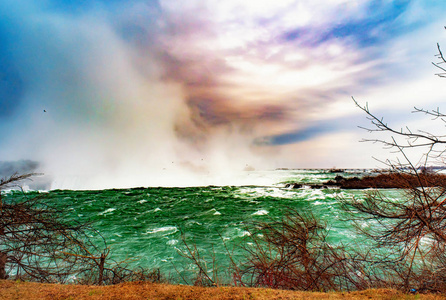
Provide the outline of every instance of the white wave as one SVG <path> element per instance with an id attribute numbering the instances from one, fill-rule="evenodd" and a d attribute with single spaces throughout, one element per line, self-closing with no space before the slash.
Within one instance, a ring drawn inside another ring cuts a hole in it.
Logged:
<path id="1" fill-rule="evenodd" d="M 256 212 L 251 215 L 266 215 L 270 213 L 266 210 L 260 210 Z"/>
<path id="2" fill-rule="evenodd" d="M 314 204 L 312 205 L 323 205 L 327 203 L 325 203 L 320 201 L 316 201 L 312 203 Z"/>
<path id="3" fill-rule="evenodd" d="M 234 196 L 238 198 L 247 199 L 262 197 L 270 197 L 288 199 L 292 199 L 296 197 L 296 190 L 274 187 L 246 187 L 238 190 Z"/>
<path id="4" fill-rule="evenodd" d="M 326 195 L 327 196 L 323 191 L 319 190 L 312 190 L 311 194 L 310 192 L 310 197 L 308 197 L 308 200 L 312 201 L 315 200 L 322 200 L 326 199 Z"/>
<path id="5" fill-rule="evenodd" d="M 213 215 L 221 215 L 221 213 L 214 208 L 211 209 L 211 210 L 206 213 L 212 213 L 213 211 Z"/>
<path id="6" fill-rule="evenodd" d="M 177 227 L 175 226 L 164 226 L 166 227 L 161 227 L 152 229 L 147 231 L 148 234 L 152 234 L 162 232 L 167 232 L 174 233 L 178 231 Z"/>
<path id="7" fill-rule="evenodd" d="M 116 208 L 110 208 L 106 210 L 98 214 L 98 215 L 102 215 L 112 212 L 116 210 Z"/>

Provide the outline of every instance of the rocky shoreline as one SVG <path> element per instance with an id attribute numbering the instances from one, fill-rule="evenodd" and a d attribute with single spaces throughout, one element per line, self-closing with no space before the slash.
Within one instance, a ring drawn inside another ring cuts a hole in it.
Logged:
<path id="1" fill-rule="evenodd" d="M 296 189 L 308 187 L 314 189 L 327 189 L 331 188 L 348 189 L 367 189 L 371 188 L 382 189 L 389 189 L 394 188 L 403 189 L 422 186 L 427 187 L 446 187 L 446 174 L 428 173 L 424 173 L 416 175 L 404 173 L 383 173 L 375 176 L 353 177 L 349 178 L 338 175 L 334 179 L 321 184 L 315 184 L 289 183 L 284 187 L 289 188 Z"/>

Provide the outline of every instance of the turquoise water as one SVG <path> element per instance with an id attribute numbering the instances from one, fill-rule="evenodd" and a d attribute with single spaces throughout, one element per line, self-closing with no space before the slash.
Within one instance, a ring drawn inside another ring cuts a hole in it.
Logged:
<path id="1" fill-rule="evenodd" d="M 339 198 L 364 197 L 364 191 L 348 191 L 336 189 L 293 189 L 285 188 L 285 182 L 316 183 L 334 178 L 337 174 L 326 171 L 272 171 L 263 175 L 278 179 L 270 186 L 241 186 L 170 188 L 161 187 L 90 191 L 57 190 L 42 192 L 27 192 L 27 196 L 41 195 L 46 202 L 63 210 L 66 214 L 66 218 L 82 222 L 88 222 L 105 238 L 110 249 L 110 257 L 118 261 L 128 260 L 131 267 L 159 268 L 165 276 L 176 278 L 176 269 L 183 273 L 194 267 L 179 253 L 185 250 L 182 234 L 188 243 L 195 244 L 203 257 L 210 260 L 214 254 L 218 265 L 223 266 L 228 265 L 228 249 L 235 260 L 242 260 L 244 253 L 239 246 L 250 242 L 247 226 L 257 221 L 279 220 L 291 209 L 301 212 L 310 212 L 326 222 L 330 230 L 329 237 L 331 243 L 349 243 L 358 238 L 339 203 Z M 21 197 L 19 192 L 10 192 L 5 197 Z M 100 239 L 92 234 L 99 244 Z M 396 191 L 388 191 L 389 194 L 396 193 Z M 342 174 L 347 176 L 356 174 Z"/>

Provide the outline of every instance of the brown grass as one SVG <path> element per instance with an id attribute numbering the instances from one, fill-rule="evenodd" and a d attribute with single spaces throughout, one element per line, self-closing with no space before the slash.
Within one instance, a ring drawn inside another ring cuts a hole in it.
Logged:
<path id="1" fill-rule="evenodd" d="M 101 299 L 107 300 L 114 299 L 149 299 L 154 300 L 161 299 L 165 300 L 170 299 L 176 300 L 197 299 L 216 299 L 223 300 L 236 299 L 251 300 L 281 299 L 285 300 L 290 299 L 390 299 L 446 299 L 446 295 L 434 294 L 418 295 L 405 294 L 396 290 L 384 289 L 380 289 L 351 292 L 336 292 L 330 293 L 308 292 L 252 288 L 228 287 L 212 287 L 208 288 L 179 285 L 156 284 L 144 282 L 125 283 L 116 285 L 108 286 L 71 285 L 55 284 L 49 284 L 0 280 L 0 299 L 52 299 L 56 300 Z"/>

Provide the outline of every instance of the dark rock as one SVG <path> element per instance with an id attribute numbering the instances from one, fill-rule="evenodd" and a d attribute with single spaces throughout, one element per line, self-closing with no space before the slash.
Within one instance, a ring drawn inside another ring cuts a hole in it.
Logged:
<path id="1" fill-rule="evenodd" d="M 411 174 L 401 173 L 385 173 L 374 176 L 366 176 L 361 178 L 355 177 L 349 178 L 345 178 L 339 175 L 335 177 L 334 182 L 333 179 L 322 184 L 308 184 L 309 187 L 313 189 L 336 187 L 343 189 L 357 189 L 380 188 L 386 189 L 391 188 L 401 188 L 399 189 L 418 187 L 422 186 L 427 187 L 437 187 L 439 186 L 446 187 L 446 175 L 442 174 L 428 173 L 426 174 L 422 173 L 417 176 Z M 290 183 L 285 186 L 287 187 L 291 187 L 295 189 L 304 187 L 302 184 L 294 183 Z"/>
<path id="2" fill-rule="evenodd" d="M 335 181 L 338 182 L 344 180 L 345 180 L 345 178 L 339 175 L 338 174 L 335 178 Z"/>

